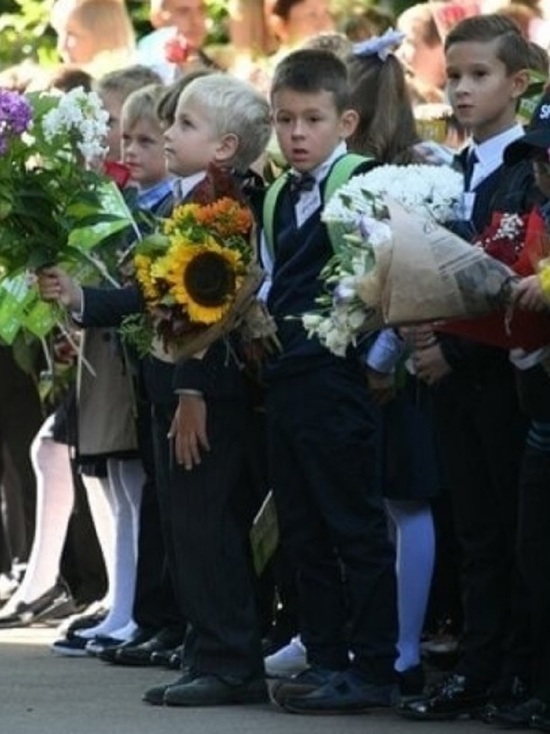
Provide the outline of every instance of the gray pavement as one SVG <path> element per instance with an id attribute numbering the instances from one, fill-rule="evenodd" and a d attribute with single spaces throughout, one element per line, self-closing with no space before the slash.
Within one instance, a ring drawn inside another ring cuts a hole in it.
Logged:
<path id="1" fill-rule="evenodd" d="M 285 714 L 269 706 L 230 707 L 207 709 L 185 709 L 152 707 L 141 702 L 141 694 L 147 687 L 176 678 L 175 674 L 163 670 L 121 668 L 86 658 L 60 658 L 49 651 L 49 644 L 56 636 L 55 629 L 34 627 L 24 630 L 0 631 L 0 734 L 340 734 L 408 734 L 487 734 L 492 730 L 481 723 L 463 721 L 448 723 L 406 722 L 389 712 L 345 717 L 304 717 Z"/>

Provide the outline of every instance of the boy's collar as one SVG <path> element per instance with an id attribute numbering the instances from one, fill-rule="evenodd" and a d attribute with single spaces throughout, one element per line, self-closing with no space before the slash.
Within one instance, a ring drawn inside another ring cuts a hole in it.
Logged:
<path id="1" fill-rule="evenodd" d="M 190 176 L 177 178 L 173 182 L 172 189 L 176 202 L 183 202 L 191 192 L 206 176 L 206 171 L 201 171 Z"/>
<path id="2" fill-rule="evenodd" d="M 502 161 L 504 151 L 508 144 L 513 142 L 524 135 L 524 129 L 518 122 L 516 124 L 504 131 L 478 144 L 472 139 L 470 148 L 475 151 L 478 162 L 490 166 L 497 158 L 499 161 L 499 166 Z"/>
<path id="3" fill-rule="evenodd" d="M 328 158 L 318 166 L 310 171 L 308 173 L 315 178 L 316 182 L 319 183 L 325 179 L 334 162 L 343 156 L 347 153 L 347 146 L 345 141 L 341 141 L 336 147 Z M 292 168 L 292 172 L 300 175 L 300 173 Z"/>

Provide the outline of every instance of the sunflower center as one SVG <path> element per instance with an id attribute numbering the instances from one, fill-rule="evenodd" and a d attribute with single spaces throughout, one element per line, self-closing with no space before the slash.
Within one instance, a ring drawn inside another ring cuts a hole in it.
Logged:
<path id="1" fill-rule="evenodd" d="M 236 283 L 235 274 L 229 262 L 222 256 L 214 251 L 199 254 L 191 260 L 185 270 L 184 277 L 184 285 L 191 298 L 200 305 L 206 307 L 222 306 L 229 296 L 234 293 Z"/>

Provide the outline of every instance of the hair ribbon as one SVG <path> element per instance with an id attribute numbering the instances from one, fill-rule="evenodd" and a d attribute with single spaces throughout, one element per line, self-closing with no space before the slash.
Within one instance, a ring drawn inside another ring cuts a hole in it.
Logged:
<path id="1" fill-rule="evenodd" d="M 366 56 L 377 55 L 381 61 L 385 61 L 388 57 L 403 40 L 405 38 L 405 34 L 390 27 L 382 36 L 374 36 L 353 46 L 353 54 L 360 57 Z"/>

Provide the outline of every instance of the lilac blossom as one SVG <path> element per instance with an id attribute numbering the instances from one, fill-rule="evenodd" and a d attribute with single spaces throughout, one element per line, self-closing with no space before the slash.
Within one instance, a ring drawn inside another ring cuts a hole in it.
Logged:
<path id="1" fill-rule="evenodd" d="M 8 138 L 15 135 L 20 135 L 28 129 L 32 118 L 32 110 L 30 105 L 26 98 L 19 93 L 8 90 L 0 89 L 0 154 L 4 153 L 7 148 Z"/>

